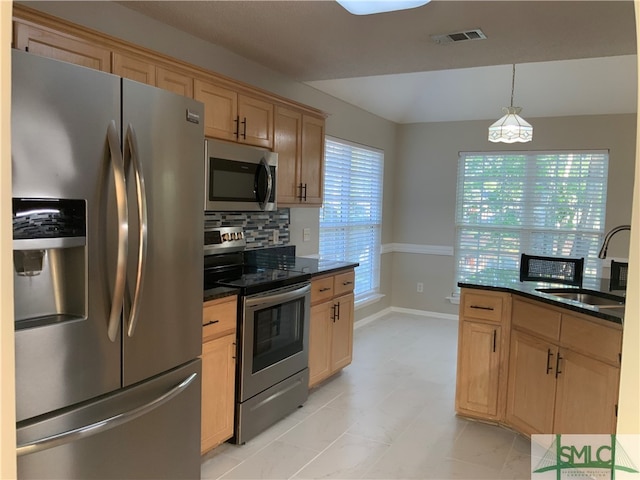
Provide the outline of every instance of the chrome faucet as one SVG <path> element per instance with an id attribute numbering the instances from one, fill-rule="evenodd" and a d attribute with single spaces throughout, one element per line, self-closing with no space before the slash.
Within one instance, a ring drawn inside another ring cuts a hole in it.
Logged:
<path id="1" fill-rule="evenodd" d="M 606 234 L 601 248 L 597 258 L 603 259 L 606 257 L 608 246 L 611 239 L 615 234 L 621 231 L 626 230 L 630 231 L 631 227 L 630 225 L 621 225 L 613 228 Z"/>

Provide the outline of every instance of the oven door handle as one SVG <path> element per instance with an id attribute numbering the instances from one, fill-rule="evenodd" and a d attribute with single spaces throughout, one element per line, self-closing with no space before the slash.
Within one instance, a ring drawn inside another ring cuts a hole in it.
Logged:
<path id="1" fill-rule="evenodd" d="M 305 284 L 304 286 L 293 290 L 279 293 L 272 293 L 262 294 L 258 296 L 245 298 L 245 307 L 253 307 L 264 304 L 279 304 L 301 297 L 311 292 L 311 284 Z"/>

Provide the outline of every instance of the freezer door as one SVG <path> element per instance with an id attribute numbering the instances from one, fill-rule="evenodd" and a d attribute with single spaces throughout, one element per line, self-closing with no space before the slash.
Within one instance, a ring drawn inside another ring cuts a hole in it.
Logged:
<path id="1" fill-rule="evenodd" d="M 201 338 L 203 286 L 203 174 L 204 152 L 203 107 L 199 102 L 123 78 L 123 146 L 129 202 L 129 256 L 123 327 L 123 385 L 130 385 L 197 357 L 201 351 Z"/>
<path id="2" fill-rule="evenodd" d="M 43 271 L 33 276 L 14 275 L 14 291 L 17 309 L 24 307 L 25 312 L 16 312 L 16 403 L 18 420 L 32 417 L 106 393 L 121 387 L 121 339 L 117 330 L 112 342 L 108 336 L 108 319 L 111 312 L 114 278 L 106 273 L 115 271 L 114 261 L 105 257 L 105 239 L 118 233 L 106 229 L 106 204 L 113 191 L 113 153 L 117 158 L 119 150 L 117 131 L 120 127 L 120 81 L 118 77 L 93 70 L 12 50 L 12 169 L 14 198 L 71 199 L 86 203 L 86 238 L 78 244 L 51 243 L 43 246 Z M 107 133 L 110 125 L 116 136 L 110 147 Z M 28 240 L 26 245 L 14 246 L 14 251 L 30 248 Z"/>
<path id="3" fill-rule="evenodd" d="M 200 421 L 201 367 L 199 359 L 154 379 L 59 415 L 25 425 L 19 423 L 17 431 L 18 453 L 18 479 L 87 479 L 200 479 Z"/>

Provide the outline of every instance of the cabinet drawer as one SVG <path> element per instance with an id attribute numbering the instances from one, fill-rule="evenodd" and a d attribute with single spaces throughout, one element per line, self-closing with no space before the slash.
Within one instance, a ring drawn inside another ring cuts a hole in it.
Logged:
<path id="1" fill-rule="evenodd" d="M 465 291 L 463 295 L 461 308 L 463 318 L 471 318 L 485 320 L 499 323 L 502 319 L 502 315 L 504 307 L 504 298 L 501 296 L 488 295 L 484 293 L 475 293 Z"/>
<path id="2" fill-rule="evenodd" d="M 562 326 L 560 340 L 563 346 L 571 349 L 593 358 L 597 358 L 609 363 L 619 366 L 619 354 L 621 353 L 622 337 L 622 331 L 601 325 L 582 318 L 570 315 L 562 315 Z"/>
<path id="3" fill-rule="evenodd" d="M 334 294 L 336 296 L 351 292 L 354 288 L 355 274 L 354 270 L 350 270 L 350 271 L 335 275 L 334 280 Z"/>
<path id="4" fill-rule="evenodd" d="M 237 327 L 237 296 L 232 296 L 204 303 L 203 312 L 203 340 L 209 340 L 231 332 L 235 331 Z"/>
<path id="5" fill-rule="evenodd" d="M 334 295 L 334 276 L 331 276 L 318 279 L 314 279 L 311 284 L 311 302 L 312 304 L 326 300 L 332 298 Z"/>
<path id="6" fill-rule="evenodd" d="M 514 298 L 512 310 L 512 325 L 517 328 L 530 332 L 553 341 L 558 341 L 560 337 L 561 313 L 537 304 L 521 301 Z"/>

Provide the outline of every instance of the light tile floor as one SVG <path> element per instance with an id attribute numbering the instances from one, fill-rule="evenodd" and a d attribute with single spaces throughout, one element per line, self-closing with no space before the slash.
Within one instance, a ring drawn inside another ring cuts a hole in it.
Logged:
<path id="1" fill-rule="evenodd" d="M 454 404 L 457 344 L 457 325 L 456 321 L 402 314 L 392 314 L 355 330 L 353 363 L 339 374 L 312 390 L 305 405 L 243 446 L 225 443 L 205 456 L 201 468 L 202 479 L 314 479 L 325 478 L 350 479 L 530 479 L 530 443 L 528 439 L 503 428 L 458 418 L 454 412 Z"/>

